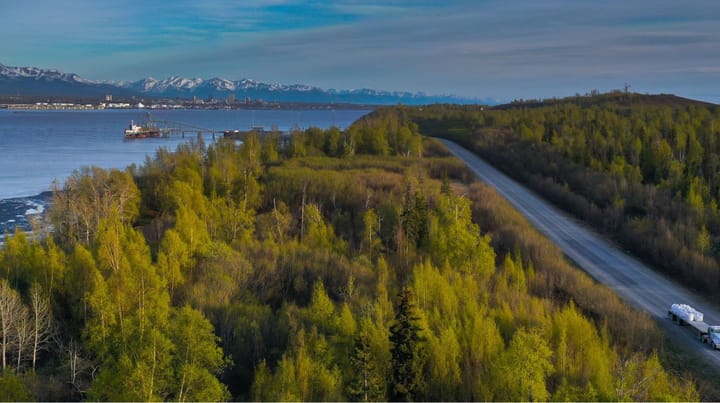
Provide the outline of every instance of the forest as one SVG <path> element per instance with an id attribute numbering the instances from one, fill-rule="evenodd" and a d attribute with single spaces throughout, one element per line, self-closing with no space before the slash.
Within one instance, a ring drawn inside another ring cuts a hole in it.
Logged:
<path id="1" fill-rule="evenodd" d="M 599 400 L 686 401 L 718 398 L 689 373 L 665 365 L 666 348 L 652 319 L 627 307 L 616 296 L 565 261 L 560 251 L 542 237 L 491 188 L 475 181 L 469 171 L 436 141 L 423 137 L 424 130 L 405 108 L 381 109 L 361 119 L 346 130 L 313 128 L 293 132 L 290 138 L 249 136 L 245 141 L 189 142 L 172 151 L 160 149 L 142 165 L 116 171 L 83 166 L 57 190 L 46 223 L 37 223 L 32 236 L 16 231 L 0 251 L 0 400 L 220 401 L 225 400 L 285 401 L 394 400 L 595 401 Z"/>
<path id="2" fill-rule="evenodd" d="M 555 100 L 518 102 L 494 108 L 440 105 L 407 111 L 425 134 L 449 138 L 463 144 L 527 186 L 611 237 L 638 256 L 671 277 L 718 302 L 720 282 L 720 107 L 669 95 L 649 95 L 615 92 Z"/>

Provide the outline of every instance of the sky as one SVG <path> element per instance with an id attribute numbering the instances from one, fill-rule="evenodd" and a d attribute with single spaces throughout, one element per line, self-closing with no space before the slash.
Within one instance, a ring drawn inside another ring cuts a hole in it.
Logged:
<path id="1" fill-rule="evenodd" d="M 10 66 L 34 66 L 74 73 L 91 80 L 137 80 L 150 76 L 161 79 L 170 76 L 237 79 L 248 78 L 269 83 L 314 85 L 322 88 L 349 89 L 365 88 L 458 95 L 464 97 L 502 101 L 558 97 L 624 88 L 626 82 L 632 91 L 644 93 L 668 93 L 720 103 L 720 0 L 436 0 L 307 1 L 285 0 L 121 0 L 0 0 L 0 63 Z"/>

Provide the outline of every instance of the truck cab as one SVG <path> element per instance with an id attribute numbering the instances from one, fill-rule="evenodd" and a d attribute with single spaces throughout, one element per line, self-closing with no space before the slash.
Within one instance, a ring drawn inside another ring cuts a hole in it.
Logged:
<path id="1" fill-rule="evenodd" d="M 710 344 L 710 346 L 714 349 L 720 349 L 720 326 L 709 326 L 708 329 L 708 340 Z"/>

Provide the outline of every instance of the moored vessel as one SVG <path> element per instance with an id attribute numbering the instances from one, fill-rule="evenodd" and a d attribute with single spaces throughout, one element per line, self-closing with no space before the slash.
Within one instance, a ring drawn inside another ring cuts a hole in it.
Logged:
<path id="1" fill-rule="evenodd" d="M 124 137 L 127 139 L 138 139 L 150 137 L 161 137 L 160 129 L 149 124 L 140 125 L 136 124 L 132 119 L 130 124 L 124 131 Z"/>

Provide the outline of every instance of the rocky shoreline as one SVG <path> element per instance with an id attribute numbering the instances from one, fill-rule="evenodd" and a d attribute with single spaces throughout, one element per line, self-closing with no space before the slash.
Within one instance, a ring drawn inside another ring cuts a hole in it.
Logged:
<path id="1" fill-rule="evenodd" d="M 47 208 L 52 203 L 52 192 L 47 191 L 34 196 L 5 199 L 0 200 L 0 234 L 13 233 L 16 228 L 26 231 L 30 231 L 31 227 L 30 220 L 34 217 L 43 218 Z"/>

